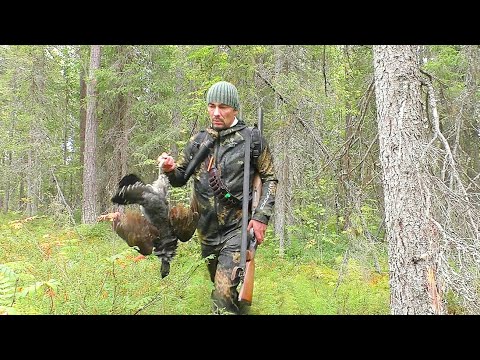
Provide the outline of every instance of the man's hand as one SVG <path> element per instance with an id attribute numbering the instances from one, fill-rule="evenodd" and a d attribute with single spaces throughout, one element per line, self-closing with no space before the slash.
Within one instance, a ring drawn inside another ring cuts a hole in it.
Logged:
<path id="1" fill-rule="evenodd" d="M 158 162 L 161 166 L 162 171 L 166 173 L 174 170 L 176 166 L 175 162 L 172 156 L 171 156 L 165 152 L 159 156 L 157 160 Z"/>
<path id="2" fill-rule="evenodd" d="M 249 230 L 253 228 L 255 237 L 257 241 L 258 244 L 261 244 L 263 242 L 267 226 L 267 225 L 263 223 L 253 219 L 249 222 L 247 229 L 247 231 L 251 231 Z"/>

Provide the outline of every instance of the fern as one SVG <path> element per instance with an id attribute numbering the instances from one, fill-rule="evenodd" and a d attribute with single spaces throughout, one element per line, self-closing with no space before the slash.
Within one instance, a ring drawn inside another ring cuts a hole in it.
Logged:
<path id="1" fill-rule="evenodd" d="M 4 264 L 0 264 L 0 314 L 18 314 L 14 306 L 17 299 L 23 298 L 29 295 L 37 294 L 40 290 L 49 290 L 56 291 L 61 283 L 55 279 L 51 279 L 47 281 L 42 281 L 23 287 L 17 287 L 19 279 L 19 275 L 16 274 L 12 268 Z"/>
<path id="2" fill-rule="evenodd" d="M 36 282 L 36 283 L 23 288 L 17 294 L 19 298 L 25 297 L 26 296 L 30 294 L 34 294 L 38 292 L 39 290 L 44 289 L 50 289 L 54 291 L 58 290 L 57 289 L 60 284 L 59 280 L 51 279 L 47 281 Z"/>
<path id="3" fill-rule="evenodd" d="M 14 271 L 9 267 L 3 264 L 0 264 L 0 306 L 12 306 L 15 300 L 16 290 L 16 286 L 18 279 L 18 275 L 16 275 Z"/>

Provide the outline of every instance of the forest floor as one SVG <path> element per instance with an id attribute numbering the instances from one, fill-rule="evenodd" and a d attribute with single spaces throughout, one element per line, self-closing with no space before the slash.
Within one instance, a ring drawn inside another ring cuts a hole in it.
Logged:
<path id="1" fill-rule="evenodd" d="M 187 243 L 179 243 L 178 253 L 172 263 L 170 275 L 160 279 L 160 263 L 153 255 L 143 258 L 113 232 L 109 223 L 101 223 L 94 225 L 64 226 L 56 219 L 44 216 L 28 218 L 15 214 L 1 214 L 0 219 L 0 304 L 0 313 L 17 314 L 53 314 L 70 315 L 119 314 L 126 315 L 133 314 L 206 315 L 211 314 L 210 294 L 212 287 L 204 261 L 200 257 L 200 245 L 195 237 Z M 388 275 L 386 271 L 380 273 L 352 259 L 344 263 L 342 254 L 338 254 L 336 262 L 326 264 L 316 259 L 295 258 L 279 255 L 278 242 L 269 237 L 257 250 L 253 301 L 248 313 L 252 315 L 286 315 L 389 314 L 389 298 Z"/>

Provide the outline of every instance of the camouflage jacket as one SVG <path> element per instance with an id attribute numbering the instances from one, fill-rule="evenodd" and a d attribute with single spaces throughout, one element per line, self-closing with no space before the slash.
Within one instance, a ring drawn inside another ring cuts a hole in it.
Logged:
<path id="1" fill-rule="evenodd" d="M 245 142 L 241 130 L 246 128 L 246 124 L 240 118 L 238 123 L 233 127 L 220 131 L 213 147 L 210 152 L 220 177 L 233 196 L 240 200 L 240 205 L 236 207 L 225 205 L 218 200 L 209 184 L 209 174 L 207 170 L 209 157 L 198 165 L 193 174 L 194 182 L 194 198 L 198 205 L 200 216 L 197 228 L 197 234 L 203 244 L 215 245 L 221 242 L 224 235 L 237 228 L 241 227 L 242 211 L 241 204 L 243 197 L 243 171 Z M 263 137 L 263 149 L 256 163 L 256 168 L 262 181 L 262 193 L 257 207 L 252 218 L 268 225 L 268 223 L 273 211 L 277 182 L 274 172 L 273 159 L 268 145 Z M 192 137 L 176 162 L 176 169 L 166 174 L 172 186 L 176 187 L 184 185 L 189 180 L 184 178 L 185 171 L 192 157 L 192 150 L 199 145 L 196 141 L 198 134 Z M 250 200 L 252 193 L 252 181 L 255 168 L 254 162 L 250 160 Z M 206 131 L 217 133 L 210 128 Z"/>

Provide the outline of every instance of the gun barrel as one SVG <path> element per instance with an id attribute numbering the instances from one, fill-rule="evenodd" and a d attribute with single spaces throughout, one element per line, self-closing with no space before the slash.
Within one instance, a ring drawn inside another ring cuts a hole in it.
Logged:
<path id="1" fill-rule="evenodd" d="M 197 153 L 193 159 L 190 162 L 185 172 L 184 177 L 185 180 L 188 180 L 195 170 L 195 169 L 208 155 L 210 151 L 214 144 L 214 140 L 212 139 L 207 139 L 206 141 L 201 144 L 199 149 Z"/>

